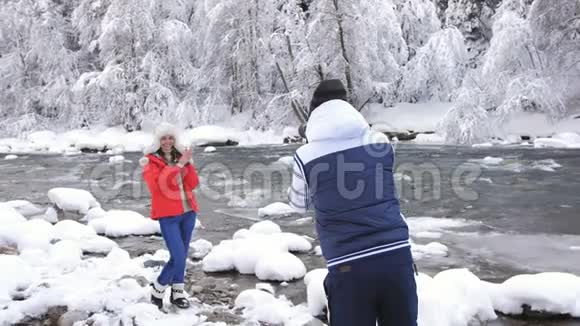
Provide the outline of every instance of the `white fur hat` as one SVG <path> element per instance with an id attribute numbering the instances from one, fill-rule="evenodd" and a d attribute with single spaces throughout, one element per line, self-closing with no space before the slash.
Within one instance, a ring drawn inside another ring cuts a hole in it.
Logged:
<path id="1" fill-rule="evenodd" d="M 169 135 L 175 137 L 175 147 L 179 152 L 183 153 L 186 147 L 188 147 L 187 144 L 183 143 L 182 131 L 177 127 L 171 124 L 166 122 L 161 122 L 156 128 L 154 134 L 154 138 L 152 144 L 144 149 L 144 153 L 145 155 L 153 153 L 157 151 L 160 147 L 160 139 L 164 136 Z"/>

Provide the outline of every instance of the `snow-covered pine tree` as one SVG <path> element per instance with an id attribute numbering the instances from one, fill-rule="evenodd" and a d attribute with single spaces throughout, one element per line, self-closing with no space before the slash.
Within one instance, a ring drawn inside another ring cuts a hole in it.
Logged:
<path id="1" fill-rule="evenodd" d="M 263 107 L 263 100 L 269 89 L 270 81 L 268 76 L 273 72 L 268 45 L 268 40 L 270 28 L 267 17 L 261 16 L 269 11 L 264 8 L 270 6 L 272 2 L 260 0 L 239 2 L 231 0 L 220 0 L 207 7 L 208 27 L 204 42 L 204 55 L 201 62 L 203 71 L 209 78 L 211 91 L 209 95 L 212 105 L 225 105 L 231 108 L 232 114 Z"/>
<path id="2" fill-rule="evenodd" d="M 197 87 L 200 81 L 199 69 L 194 66 L 193 53 L 195 49 L 194 36 L 189 26 L 184 22 L 176 18 L 168 17 L 158 22 L 159 26 L 155 31 L 152 46 L 144 57 L 141 67 L 148 82 L 148 91 L 144 99 L 143 107 L 145 114 L 144 119 L 155 121 L 160 119 L 179 122 L 185 125 L 194 120 L 197 106 L 196 97 L 199 92 Z M 177 1 L 165 1 L 165 10 L 171 10 L 166 6 Z"/>
<path id="3" fill-rule="evenodd" d="M 437 15 L 437 10 L 433 1 L 427 0 L 395 0 L 397 10 L 400 16 L 400 20 L 402 35 L 408 47 L 409 56 L 407 60 L 412 59 L 416 54 L 419 48 L 424 46 L 432 35 L 441 30 L 442 24 Z"/>
<path id="4" fill-rule="evenodd" d="M 33 126 L 45 125 L 51 120 L 58 120 L 64 112 L 71 111 L 72 99 L 69 85 L 78 78 L 77 58 L 78 44 L 70 28 L 71 3 L 67 0 L 57 3 L 51 2 L 22 1 L 6 3 L 0 10 L 2 18 L 1 30 L 0 71 L 0 85 L 3 107 L 10 116 L 3 120 L 4 125 L 0 128 L 14 134 Z"/>
<path id="5" fill-rule="evenodd" d="M 541 54 L 542 60 L 541 73 L 550 85 L 553 93 L 559 97 L 550 96 L 546 97 L 553 103 L 543 103 L 544 107 L 552 107 L 552 117 L 557 118 L 573 108 L 580 107 L 580 89 L 577 85 L 580 78 L 580 1 L 574 0 L 561 0 L 556 7 L 553 2 L 544 0 L 536 0 L 532 5 L 529 12 L 530 27 L 532 32 L 532 38 L 537 51 Z M 547 94 L 541 94 L 536 100 L 544 99 Z"/>
<path id="6" fill-rule="evenodd" d="M 100 30 L 93 27 L 95 31 L 100 31 L 100 34 L 87 34 L 97 38 L 92 40 L 86 39 L 82 40 L 92 45 L 98 54 L 99 67 L 93 71 L 84 73 L 75 85 L 74 89 L 79 106 L 78 110 L 85 110 L 84 114 L 80 114 L 82 120 L 92 123 L 103 123 L 115 125 L 122 124 L 128 129 L 134 129 L 139 127 L 145 113 L 145 100 L 149 91 L 149 85 L 141 67 L 143 58 L 150 48 L 155 31 L 155 27 L 149 3 L 137 2 L 129 0 L 112 0 L 102 18 L 96 15 L 77 13 L 78 22 L 93 26 L 97 23 L 83 17 L 89 17 L 101 22 Z"/>
<path id="7" fill-rule="evenodd" d="M 493 123 L 490 120 L 489 110 L 490 102 L 488 96 L 483 90 L 476 88 L 462 87 L 457 93 L 457 97 L 454 102 L 455 103 L 451 110 L 447 113 L 437 127 L 439 133 L 443 135 L 447 142 L 459 144 L 470 144 L 485 140 L 491 133 Z"/>
<path id="8" fill-rule="evenodd" d="M 391 1 L 377 0 L 369 0 L 367 1 L 357 1 L 351 16 L 345 23 L 352 36 L 348 45 L 353 54 L 351 60 L 353 76 L 354 92 L 353 104 L 359 107 L 366 102 L 380 102 L 387 106 L 397 103 L 397 89 L 401 76 L 402 66 L 408 61 L 409 50 L 404 38 L 400 20 Z"/>
<path id="9" fill-rule="evenodd" d="M 402 35 L 401 24 L 396 12 L 394 5 L 391 1 L 360 1 L 326 0 L 313 3 L 310 7 L 312 14 L 309 20 L 309 30 L 307 40 L 310 44 L 317 44 L 317 52 L 320 60 L 324 78 L 338 78 L 344 81 L 354 106 L 358 106 L 364 103 L 370 98 L 374 101 L 393 103 L 398 81 L 400 77 L 400 68 L 408 59 L 408 48 Z"/>
<path id="10" fill-rule="evenodd" d="M 415 102 L 438 101 L 450 101 L 455 91 L 460 87 L 467 70 L 467 66 L 469 58 L 461 33 L 455 27 L 450 27 L 432 35 L 427 44 L 419 49 L 416 56 L 406 66 L 401 87 L 401 93 L 400 98 L 404 101 Z"/>

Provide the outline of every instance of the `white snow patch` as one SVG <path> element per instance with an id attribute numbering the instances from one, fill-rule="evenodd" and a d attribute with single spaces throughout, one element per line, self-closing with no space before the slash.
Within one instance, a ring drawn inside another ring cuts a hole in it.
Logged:
<path id="1" fill-rule="evenodd" d="M 484 165 L 498 165 L 505 161 L 503 160 L 505 159 L 498 157 L 494 157 L 488 156 L 480 160 L 476 159 L 470 160 L 473 162 L 477 162 Z"/>
<path id="2" fill-rule="evenodd" d="M 580 134 L 573 132 L 562 132 L 554 134 L 551 138 L 538 138 L 534 140 L 534 146 L 539 147 L 544 147 L 567 148 L 580 148 Z"/>
<path id="3" fill-rule="evenodd" d="M 257 283 L 255 286 L 256 289 L 268 292 L 269 293 L 274 295 L 275 294 L 275 290 L 271 284 L 267 283 Z"/>
<path id="4" fill-rule="evenodd" d="M 160 228 L 158 222 L 145 217 L 137 212 L 126 210 L 109 210 L 104 217 L 91 220 L 88 225 L 92 227 L 98 234 L 103 234 L 110 237 L 119 237 L 131 235 L 141 235 L 160 234 Z"/>
<path id="5" fill-rule="evenodd" d="M 437 256 L 444 257 L 448 255 L 448 247 L 438 242 L 432 242 L 426 245 L 421 245 L 413 243 L 411 247 L 413 256 L 415 260 L 420 260 L 426 257 L 430 257 Z"/>
<path id="6" fill-rule="evenodd" d="M 43 216 L 40 217 L 51 223 L 57 223 L 58 221 L 58 213 L 55 208 L 51 206 L 47 208 Z"/>
<path id="7" fill-rule="evenodd" d="M 271 221 L 262 221 L 252 225 L 249 230 L 250 232 L 255 233 L 268 235 L 270 234 L 281 233 L 282 231 L 280 227 L 275 223 Z"/>
<path id="8" fill-rule="evenodd" d="M 472 225 L 475 223 L 471 222 L 464 219 L 436 218 L 432 217 L 410 217 L 406 219 L 411 235 L 414 236 L 419 233 L 424 232 L 435 232 L 440 233 L 447 230 L 452 229 L 460 228 Z"/>
<path id="9" fill-rule="evenodd" d="M 546 159 L 544 160 L 534 161 L 532 164 L 531 168 L 540 170 L 548 172 L 554 172 L 556 168 L 557 169 L 563 166 L 559 164 L 554 160 L 552 159 Z"/>
<path id="10" fill-rule="evenodd" d="M 123 163 L 125 161 L 125 157 L 121 155 L 116 155 L 109 158 L 109 162 L 110 164 Z"/>
<path id="11" fill-rule="evenodd" d="M 96 313 L 92 318 L 109 326 L 115 318 L 146 325 L 174 324 L 178 320 L 182 326 L 195 319 L 199 311 L 193 307 L 190 311 L 195 312 L 186 319 L 172 314 L 167 316 L 158 311 L 156 307 L 148 303 L 149 291 L 148 286 L 142 287 L 135 279 L 140 278 L 147 282 L 155 277 L 150 269 L 144 269 L 139 259 L 131 259 L 126 251 L 116 248 L 103 258 L 93 257 L 80 261 L 80 250 L 73 241 L 64 241 L 54 244 L 46 254 L 28 250 L 25 256 L 17 257 L 0 255 L 0 263 L 4 271 L 0 275 L 0 304 L 5 307 L 0 313 L 0 323 L 5 324 L 13 324 L 21 320 L 26 316 L 41 317 L 51 306 L 66 305 L 69 311 L 78 310 L 85 311 L 89 314 Z M 13 291 L 20 287 L 28 297 L 25 301 L 6 301 L 6 293 Z"/>
<path id="12" fill-rule="evenodd" d="M 327 305 L 327 300 L 324 288 L 323 282 L 327 275 L 329 271 L 325 268 L 320 268 L 308 272 L 304 278 L 304 282 L 307 288 L 307 300 L 309 313 L 315 316 L 319 316 L 323 314 L 323 310 Z"/>
<path id="13" fill-rule="evenodd" d="M 444 137 L 440 135 L 436 134 L 418 134 L 414 140 L 413 141 L 414 143 L 421 144 L 429 144 L 438 145 L 445 144 L 446 142 Z"/>
<path id="14" fill-rule="evenodd" d="M 71 240 L 77 242 L 83 252 L 90 253 L 109 253 L 114 248 L 119 246 L 112 240 L 98 235 L 92 227 L 82 224 L 72 220 L 63 220 L 54 225 L 54 230 L 55 238 L 65 240 Z"/>
<path id="15" fill-rule="evenodd" d="M 262 221 L 251 226 L 249 230 L 245 229 L 238 230 L 233 236 L 233 240 L 225 240 L 213 248 L 209 254 L 202 261 L 204 271 L 211 272 L 235 270 L 243 274 L 255 274 L 260 280 L 281 281 L 287 281 L 303 277 L 306 272 L 306 268 L 300 259 L 288 252 L 290 251 L 309 252 L 312 248 L 311 243 L 303 237 L 289 233 L 282 233 L 279 226 L 270 221 Z"/>
<path id="16" fill-rule="evenodd" d="M 0 219 L 2 226 L 0 229 L 0 244 L 5 243 L 9 245 L 16 245 L 18 240 L 18 232 L 20 232 L 21 226 L 27 222 L 26 218 L 12 207 L 9 206 L 2 203 L 0 203 Z"/>
<path id="17" fill-rule="evenodd" d="M 485 143 L 473 144 L 472 147 L 477 148 L 486 148 L 495 146 L 491 143 L 487 142 Z"/>
<path id="18" fill-rule="evenodd" d="M 316 246 L 314 249 L 314 251 L 315 255 L 320 256 L 322 256 L 323 255 L 322 250 L 320 246 Z"/>
<path id="19" fill-rule="evenodd" d="M 99 206 L 100 207 L 95 207 L 90 209 L 85 216 L 84 215 L 83 221 L 89 222 L 92 220 L 99 218 L 105 217 L 105 216 L 107 212 Z"/>
<path id="20" fill-rule="evenodd" d="M 32 283 L 36 276 L 30 265 L 20 257 L 11 255 L 0 255 L 0 266 L 2 266 L 2 273 L 0 273 L 0 306 L 6 307 L 11 301 L 11 295 L 17 288 L 27 288 Z M 0 312 L 0 322 L 3 323 L 8 322 L 2 318 L 2 312 Z"/>
<path id="21" fill-rule="evenodd" d="M 54 188 L 48 191 L 48 197 L 51 202 L 55 204 L 61 209 L 65 211 L 77 211 L 82 214 L 86 214 L 90 208 L 99 207 L 100 205 L 90 192 L 85 190 L 70 188 Z"/>
<path id="22" fill-rule="evenodd" d="M 76 155 L 81 153 L 80 149 L 84 148 L 101 151 L 108 150 L 107 152 L 116 155 L 126 152 L 140 152 L 151 144 L 153 137 L 153 129 L 128 132 L 121 126 L 108 127 L 96 126 L 91 129 L 77 129 L 59 133 L 48 131 L 41 131 L 31 132 L 25 139 L 9 138 L 0 139 L 0 153 L 33 153 L 40 152 L 55 153 L 67 155 Z M 239 126 L 234 128 L 230 127 L 213 125 L 207 125 L 184 131 L 182 139 L 186 145 L 203 145 L 211 143 L 225 144 L 228 140 L 236 142 L 243 146 L 247 146 L 271 144 L 282 144 L 284 137 L 284 132 L 277 130 L 262 131 L 253 129 L 244 129 Z"/>
<path id="23" fill-rule="evenodd" d="M 265 207 L 258 209 L 258 216 L 261 217 L 267 217 L 265 216 L 274 217 L 279 217 L 291 215 L 297 212 L 291 207 L 288 204 L 280 202 L 275 202 Z"/>
<path id="24" fill-rule="evenodd" d="M 574 317 L 580 317 L 580 277 L 571 274 L 561 273 L 541 273 L 532 275 L 518 275 L 511 278 L 500 284 L 485 283 L 488 287 L 488 292 L 493 302 L 493 306 L 496 310 L 506 314 L 522 314 L 522 305 L 526 304 L 530 306 L 532 310 L 564 314 L 569 314 Z"/>
<path id="25" fill-rule="evenodd" d="M 28 201 L 24 200 L 14 200 L 0 203 L 6 205 L 13 208 L 22 215 L 26 217 L 29 217 L 41 214 L 45 211 L 41 208 Z"/>
<path id="26" fill-rule="evenodd" d="M 219 126 L 213 125 L 204 125 L 185 131 L 184 135 L 184 139 L 185 145 L 201 146 L 214 143 L 225 144 L 229 141 L 239 142 L 236 132 L 231 129 Z"/>
<path id="27" fill-rule="evenodd" d="M 235 301 L 235 308 L 243 308 L 243 317 L 252 322 L 259 322 L 276 325 L 298 326 L 307 324 L 313 318 L 308 312 L 306 306 L 302 305 L 295 306 L 287 299 L 283 295 L 277 298 L 272 294 L 268 292 L 256 289 L 248 289 L 239 294 Z"/>
<path id="28" fill-rule="evenodd" d="M 445 115 L 452 107 L 453 103 L 437 103 L 418 103 L 414 104 L 406 103 L 401 103 L 390 108 L 386 108 L 380 104 L 371 104 L 365 107 L 361 112 L 368 122 L 372 125 L 374 130 L 381 132 L 404 132 L 409 131 L 420 132 L 435 131 L 438 125 Z"/>
<path id="29" fill-rule="evenodd" d="M 73 270 L 81 263 L 82 251 L 77 242 L 69 240 L 62 240 L 50 246 L 49 251 L 49 255 L 51 258 L 50 263 L 56 266 L 64 272 L 69 272 Z"/>
<path id="30" fill-rule="evenodd" d="M 443 233 L 437 232 L 428 231 L 424 231 L 422 232 L 418 232 L 412 235 L 415 237 L 420 238 L 430 238 L 434 239 L 441 238 L 442 234 Z"/>
<path id="31" fill-rule="evenodd" d="M 14 235 L 16 238 L 17 246 L 20 253 L 26 250 L 46 250 L 49 248 L 51 240 L 54 239 L 54 226 L 45 220 L 39 219 L 33 219 L 21 224 Z"/>
<path id="32" fill-rule="evenodd" d="M 306 274 L 306 268 L 303 262 L 299 258 L 288 252 L 283 253 L 272 253 L 262 256 L 258 261 L 255 268 L 255 275 L 261 280 L 288 281 L 301 278 Z"/>
<path id="33" fill-rule="evenodd" d="M 466 269 L 454 269 L 441 272 L 431 279 L 425 275 L 417 279 L 418 286 L 419 304 L 419 316 L 418 320 L 420 325 L 447 326 L 452 326 L 467 325 L 471 322 L 478 320 L 482 321 L 493 320 L 497 318 L 491 300 L 486 294 L 485 286 L 478 278 Z M 442 300 L 441 294 L 446 298 Z"/>

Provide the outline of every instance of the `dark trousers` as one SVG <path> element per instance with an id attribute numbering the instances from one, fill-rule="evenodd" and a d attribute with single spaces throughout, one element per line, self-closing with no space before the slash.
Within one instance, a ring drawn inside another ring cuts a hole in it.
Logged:
<path id="1" fill-rule="evenodd" d="M 170 253 L 170 259 L 163 268 L 157 280 L 159 284 L 164 285 L 184 283 L 185 270 L 189 247 L 196 220 L 196 214 L 193 210 L 181 215 L 159 219 L 161 231 L 167 247 Z"/>
<path id="2" fill-rule="evenodd" d="M 329 308 L 329 321 L 331 326 L 403 326 L 417 326 L 418 302 L 413 263 L 410 248 L 402 248 L 394 251 L 349 262 L 329 268 L 329 272 L 324 282 L 324 286 L 328 300 Z"/>

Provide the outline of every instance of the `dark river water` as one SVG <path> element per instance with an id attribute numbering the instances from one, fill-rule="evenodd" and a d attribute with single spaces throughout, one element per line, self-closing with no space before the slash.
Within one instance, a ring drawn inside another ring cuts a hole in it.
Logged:
<path id="1" fill-rule="evenodd" d="M 396 167 L 398 189 L 404 216 L 462 219 L 472 223 L 465 227 L 444 232 L 440 239 L 413 239 L 420 244 L 437 241 L 449 246 L 449 257 L 427 258 L 418 261 L 419 270 L 430 275 L 449 268 L 465 267 L 484 280 L 500 282 L 516 274 L 550 271 L 569 272 L 580 276 L 580 150 L 538 149 L 519 147 L 481 148 L 398 144 Z M 223 147 L 212 153 L 205 153 L 199 148 L 194 155 L 202 186 L 196 192 L 200 208 L 199 217 L 204 227 L 196 231 L 194 239 L 207 239 L 215 245 L 222 240 L 231 238 L 234 232 L 259 221 L 257 209 L 276 201 L 286 201 L 286 192 L 290 182 L 290 167 L 277 159 L 294 154 L 295 145 L 254 147 Z M 141 179 L 138 153 L 126 153 L 124 164 L 108 164 L 109 155 L 85 154 L 78 156 L 26 155 L 10 161 L 0 160 L 0 201 L 24 199 L 43 207 L 50 206 L 46 193 L 53 187 L 70 187 L 88 190 L 99 200 L 104 209 L 123 209 L 136 211 L 147 216 L 149 208 L 149 195 Z M 206 277 L 228 284 L 236 283 L 240 290 L 253 287 L 259 281 L 254 277 L 228 273 L 205 275 L 196 263 L 189 268 L 196 270 L 189 282 L 203 284 Z M 130 237 L 114 239 L 133 256 L 154 252 L 165 247 L 160 237 Z M 284 230 L 316 238 L 313 223 L 296 223 L 297 219 L 305 216 L 294 215 L 273 220 Z M 306 294 L 302 280 L 285 287 L 277 286 L 277 294 L 284 294 L 295 303 L 305 302 Z M 580 325 L 580 321 L 518 321 L 504 318 L 487 325 Z M 300 254 L 308 270 L 325 266 L 321 257 L 311 254 Z M 66 213 L 61 218 L 79 218 L 76 214 Z"/>

